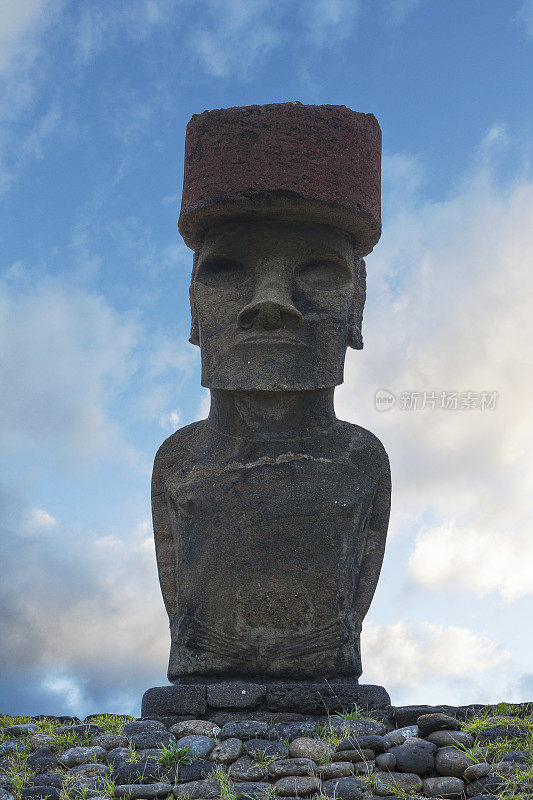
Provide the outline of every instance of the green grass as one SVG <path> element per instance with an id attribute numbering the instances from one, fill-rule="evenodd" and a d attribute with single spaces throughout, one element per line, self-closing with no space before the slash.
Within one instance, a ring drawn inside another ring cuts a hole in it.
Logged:
<path id="1" fill-rule="evenodd" d="M 135 719 L 134 717 L 127 715 L 118 715 L 111 714 L 107 715 L 100 715 L 90 720 L 90 724 L 95 724 L 102 728 L 104 733 L 121 733 L 123 728 L 126 723 Z"/>
<path id="2" fill-rule="evenodd" d="M 192 764 L 193 758 L 190 754 L 191 747 L 178 748 L 172 745 L 168 748 L 163 745 L 163 752 L 159 759 L 159 763 L 166 767 L 170 768 L 174 767 L 178 768 L 183 765 Z"/>

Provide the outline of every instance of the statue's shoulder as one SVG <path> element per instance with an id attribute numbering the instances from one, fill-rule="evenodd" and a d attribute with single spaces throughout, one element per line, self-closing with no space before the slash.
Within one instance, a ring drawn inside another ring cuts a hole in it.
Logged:
<path id="1" fill-rule="evenodd" d="M 390 484 L 390 465 L 388 456 L 384 446 L 377 436 L 370 431 L 356 424 L 343 421 L 339 421 L 340 427 L 352 460 L 354 464 L 371 477 L 380 482 Z"/>
<path id="2" fill-rule="evenodd" d="M 198 458 L 198 453 L 202 451 L 207 434 L 207 427 L 206 420 L 201 421 L 192 423 L 176 431 L 163 442 L 157 451 L 154 461 L 152 486 L 156 492 L 169 474 L 178 470 L 186 471 Z"/>

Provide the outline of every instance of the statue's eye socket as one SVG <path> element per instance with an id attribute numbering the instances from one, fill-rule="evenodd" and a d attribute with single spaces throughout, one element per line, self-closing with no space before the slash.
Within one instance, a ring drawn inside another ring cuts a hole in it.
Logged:
<path id="1" fill-rule="evenodd" d="M 247 272 L 245 266 L 239 262 L 229 259 L 221 257 L 212 257 L 201 263 L 199 267 L 196 279 L 202 283 L 209 286 L 215 286 L 234 285 L 243 281 L 247 276 Z"/>
<path id="2" fill-rule="evenodd" d="M 322 289 L 337 289 L 347 284 L 351 278 L 351 274 L 348 266 L 333 260 L 316 260 L 302 265 L 297 271 L 296 276 L 303 282 L 311 287 Z"/>

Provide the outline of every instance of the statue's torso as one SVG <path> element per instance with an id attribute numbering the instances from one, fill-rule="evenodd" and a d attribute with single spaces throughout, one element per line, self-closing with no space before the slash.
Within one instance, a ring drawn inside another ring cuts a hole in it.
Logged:
<path id="1" fill-rule="evenodd" d="M 359 454 L 341 429 L 289 441 L 249 441 L 202 430 L 197 431 L 194 448 L 183 447 L 179 459 L 162 467 L 158 486 L 172 532 L 175 573 L 175 615 L 171 620 L 172 633 L 171 676 L 190 674 L 247 675 L 252 663 L 257 674 L 275 676 L 357 675 L 360 671 L 358 597 L 361 564 L 368 558 L 370 519 L 380 480 L 375 470 L 365 468 L 364 448 Z"/>

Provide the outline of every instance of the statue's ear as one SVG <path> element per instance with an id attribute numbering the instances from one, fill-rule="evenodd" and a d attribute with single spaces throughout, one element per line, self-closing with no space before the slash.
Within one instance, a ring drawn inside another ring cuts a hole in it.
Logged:
<path id="1" fill-rule="evenodd" d="M 363 259 L 359 258 L 356 266 L 355 289 L 353 315 L 349 326 L 348 337 L 348 346 L 358 350 L 363 349 L 362 325 L 364 307 L 366 296 L 366 266 Z"/>
<path id="2" fill-rule="evenodd" d="M 200 345 L 198 317 L 194 293 L 194 280 L 196 272 L 198 257 L 198 253 L 195 252 L 193 258 L 193 267 L 191 284 L 189 289 L 189 293 L 191 314 L 191 326 L 189 342 L 195 345 Z"/>

